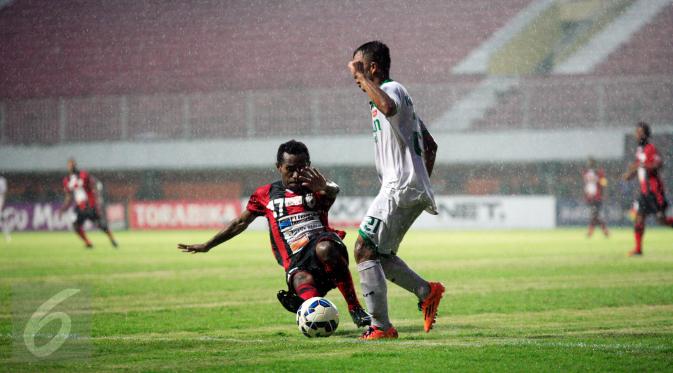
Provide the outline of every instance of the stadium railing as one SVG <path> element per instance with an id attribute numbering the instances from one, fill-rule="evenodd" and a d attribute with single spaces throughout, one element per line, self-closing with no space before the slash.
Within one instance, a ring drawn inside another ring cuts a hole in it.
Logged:
<path id="1" fill-rule="evenodd" d="M 104 96 L 10 100 L 0 102 L 0 141 L 5 144 L 47 144 L 99 141 L 136 141 L 284 136 L 290 133 L 323 136 L 369 133 L 366 97 L 353 87 L 329 89 L 292 89 L 215 92 L 209 93 Z M 656 123 L 673 123 L 673 75 L 628 77 L 561 77 L 523 78 L 517 87 L 501 94 L 495 106 L 488 110 L 484 117 L 472 123 L 472 130 L 542 129 L 564 127 L 614 127 L 627 126 L 639 120 L 647 120 Z M 452 131 L 450 124 L 433 126 L 433 121 L 469 92 L 479 81 L 463 81 L 456 83 L 409 85 L 419 115 L 436 131 Z"/>

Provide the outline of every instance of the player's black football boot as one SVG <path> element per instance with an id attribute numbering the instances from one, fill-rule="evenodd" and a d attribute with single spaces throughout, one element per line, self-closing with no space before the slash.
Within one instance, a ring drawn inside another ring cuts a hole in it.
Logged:
<path id="1" fill-rule="evenodd" d="M 356 308 L 348 312 L 352 315 L 351 316 L 353 321 L 357 327 L 363 327 L 370 326 L 371 324 L 371 315 L 367 313 L 364 309 L 360 308 Z"/>
<path id="2" fill-rule="evenodd" d="M 281 290 L 277 292 L 277 297 L 282 306 L 287 310 L 292 313 L 296 313 L 304 302 L 305 301 L 293 292 L 289 292 L 285 290 Z"/>

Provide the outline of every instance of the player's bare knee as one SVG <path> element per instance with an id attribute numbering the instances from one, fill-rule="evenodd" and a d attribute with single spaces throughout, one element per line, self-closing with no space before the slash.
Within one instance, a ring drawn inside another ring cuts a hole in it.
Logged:
<path id="1" fill-rule="evenodd" d="M 358 236 L 355 246 L 354 252 L 354 256 L 357 264 L 369 260 L 373 260 L 377 259 L 376 251 L 368 245 L 365 242 L 362 237 Z"/>
<path id="2" fill-rule="evenodd" d="M 321 241 L 316 245 L 315 250 L 316 254 L 321 262 L 325 263 L 329 263 L 336 264 L 339 258 L 339 250 L 337 246 L 334 242 L 330 241 Z"/>
<path id="3" fill-rule="evenodd" d="M 296 273 L 292 278 L 292 283 L 294 288 L 296 289 L 299 285 L 307 283 L 311 283 L 314 281 L 313 277 L 310 273 L 305 271 L 303 271 Z"/>

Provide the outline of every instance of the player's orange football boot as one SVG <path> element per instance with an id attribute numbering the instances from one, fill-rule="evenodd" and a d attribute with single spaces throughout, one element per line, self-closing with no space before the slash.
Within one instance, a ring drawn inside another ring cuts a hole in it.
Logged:
<path id="1" fill-rule="evenodd" d="M 364 340 L 392 339 L 398 339 L 398 333 L 396 329 L 392 326 L 386 330 L 380 328 L 375 326 L 370 326 L 362 335 L 359 339 Z"/>
<path id="2" fill-rule="evenodd" d="M 638 256 L 642 256 L 642 252 L 636 249 L 630 250 L 627 254 L 628 257 Z"/>
<path id="3" fill-rule="evenodd" d="M 444 292 L 445 288 L 441 283 L 437 282 L 429 282 L 430 290 L 429 294 L 426 297 L 420 304 L 420 308 L 423 313 L 424 317 L 424 329 L 426 333 L 431 330 L 435 321 L 438 308 L 440 302 Z"/>

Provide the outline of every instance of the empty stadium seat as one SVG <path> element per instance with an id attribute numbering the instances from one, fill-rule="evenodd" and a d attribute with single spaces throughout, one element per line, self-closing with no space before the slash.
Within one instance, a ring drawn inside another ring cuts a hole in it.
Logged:
<path id="1" fill-rule="evenodd" d="M 391 46 L 393 77 L 407 84 L 431 85 L 454 82 L 450 69 L 531 1 L 513 0 L 505 2 L 465 0 L 433 0 L 414 3 L 395 0 L 383 4 L 370 0 L 356 0 L 347 4 L 326 0 L 277 1 L 178 1 L 100 0 L 57 2 L 46 0 L 16 0 L 0 10 L 0 22 L 8 32 L 0 33 L 0 100 L 25 100 L 37 98 L 66 99 L 64 107 L 37 108 L 30 119 L 9 102 L 5 117 L 6 141 L 22 143 L 51 143 L 61 141 L 92 141 L 130 139 L 202 138 L 284 133 L 289 129 L 329 134 L 367 132 L 360 114 L 343 104 L 366 106 L 366 98 L 360 99 L 346 68 L 354 47 L 370 39 L 381 39 Z M 426 118 L 436 116 L 457 93 L 431 95 L 415 90 L 418 103 L 433 100 L 438 103 L 426 106 Z M 245 100 L 251 97 L 257 110 L 251 114 Z M 49 124 L 33 132 L 36 121 Z M 315 103 L 314 90 L 320 90 L 320 102 Z M 291 92 L 269 96 L 274 90 Z M 126 104 L 120 103 L 121 96 L 126 97 Z"/>

